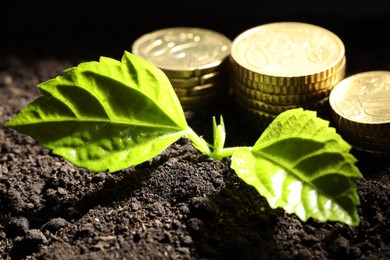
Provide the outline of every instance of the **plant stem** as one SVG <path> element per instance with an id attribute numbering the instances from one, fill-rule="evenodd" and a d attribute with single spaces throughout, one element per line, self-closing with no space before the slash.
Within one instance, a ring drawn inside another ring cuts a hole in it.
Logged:
<path id="1" fill-rule="evenodd" d="M 232 156 L 235 151 L 241 147 L 227 147 L 229 148 L 224 148 L 220 150 L 214 150 L 209 156 L 215 160 L 219 160 L 225 157 Z"/>
<path id="2" fill-rule="evenodd" d="M 211 145 L 207 143 L 204 139 L 194 132 L 192 128 L 188 127 L 187 131 L 187 135 L 188 137 L 193 143 L 195 147 L 196 148 L 204 154 L 210 156 L 211 152 L 212 153 L 210 149 Z"/>
<path id="3" fill-rule="evenodd" d="M 213 147 L 208 143 L 201 137 L 198 135 L 189 127 L 187 130 L 187 134 L 188 138 L 192 141 L 195 147 L 205 155 L 209 156 L 215 160 L 219 160 L 225 157 L 232 156 L 235 151 L 242 147 L 231 147 L 219 149 L 215 149 L 215 147 Z"/>

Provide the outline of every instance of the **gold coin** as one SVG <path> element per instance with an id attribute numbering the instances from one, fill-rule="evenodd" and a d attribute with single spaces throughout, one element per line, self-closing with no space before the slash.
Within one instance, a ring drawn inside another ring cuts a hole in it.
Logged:
<path id="1" fill-rule="evenodd" d="M 329 97 L 330 105 L 334 114 L 335 124 L 341 129 L 346 129 L 351 132 L 360 133 L 364 135 L 386 136 L 390 136 L 390 71 L 368 71 L 352 75 L 344 79 L 335 86 L 331 92 Z"/>
<path id="2" fill-rule="evenodd" d="M 187 78 L 172 78 L 174 77 L 169 78 L 169 79 L 171 83 L 174 88 L 189 88 L 212 83 L 213 84 L 220 83 L 226 80 L 226 72 L 222 71 L 217 71 L 215 72 L 214 72 L 199 76 Z"/>
<path id="3" fill-rule="evenodd" d="M 331 112 L 333 120 L 337 128 L 341 131 L 349 132 L 361 135 L 364 135 L 378 137 L 384 137 L 389 136 L 390 127 L 389 124 L 365 124 L 348 120 L 348 119 L 342 117 L 334 111 L 334 110 L 331 106 Z"/>
<path id="4" fill-rule="evenodd" d="M 276 22 L 258 26 L 245 31 L 236 37 L 232 42 L 231 55 L 232 59 L 242 68 L 248 73 L 247 77 L 255 81 L 271 85 L 292 85 L 312 83 L 328 78 L 336 73 L 339 69 L 345 54 L 345 48 L 343 43 L 339 37 L 332 32 L 324 28 L 311 24 L 296 22 Z"/>
<path id="5" fill-rule="evenodd" d="M 360 147 L 364 147 L 368 149 L 375 150 L 388 150 L 390 153 L 390 137 L 378 137 L 361 135 L 349 132 L 348 132 L 343 131 L 342 134 L 343 138 L 348 141 Z"/>
<path id="6" fill-rule="evenodd" d="M 209 94 L 216 95 L 219 90 L 221 89 L 221 85 L 217 84 L 210 83 L 208 84 L 207 84 L 196 86 L 189 88 L 180 88 L 174 87 L 174 89 L 179 98 L 184 97 L 190 97 L 203 96 Z"/>
<path id="7" fill-rule="evenodd" d="M 328 104 L 328 97 L 326 97 L 320 100 L 310 103 L 293 104 L 287 105 L 280 104 L 280 105 L 271 104 L 264 102 L 245 96 L 240 92 L 236 90 L 234 93 L 235 94 L 234 98 L 238 99 L 240 103 L 244 104 L 245 105 L 249 108 L 265 112 L 270 114 L 277 115 L 285 111 L 292 109 L 301 107 L 305 109 L 312 110 L 317 110 L 322 108 Z"/>
<path id="8" fill-rule="evenodd" d="M 215 93 L 206 93 L 208 94 L 193 96 L 182 96 L 178 98 L 180 99 L 178 100 L 187 102 L 196 101 L 205 100 L 209 98 L 214 98 L 216 96 Z"/>
<path id="9" fill-rule="evenodd" d="M 157 30 L 143 35 L 133 42 L 132 49 L 132 53 L 145 59 L 164 71 L 168 77 L 179 78 L 186 78 L 198 76 L 217 71 L 230 54 L 231 44 L 231 40 L 222 34 L 208 29 L 188 27 L 175 27 Z"/>
<path id="10" fill-rule="evenodd" d="M 295 105 L 311 103 L 317 101 L 321 100 L 328 97 L 331 90 L 330 88 L 306 94 L 271 94 L 254 89 L 246 86 L 242 83 L 237 80 L 233 80 L 233 88 L 237 89 L 243 96 L 263 102 L 274 105 Z"/>
<path id="11" fill-rule="evenodd" d="M 348 142 L 350 145 L 359 150 L 363 150 L 366 151 L 379 153 L 384 154 L 390 154 L 390 146 L 389 144 L 377 143 L 369 143 L 352 136 L 343 134 L 345 135 L 342 135 L 344 140 Z"/>
<path id="12" fill-rule="evenodd" d="M 346 67 L 346 60 L 344 57 L 343 61 L 343 65 L 340 67 L 338 72 L 328 78 L 313 83 L 299 84 L 293 86 L 291 85 L 272 85 L 256 81 L 248 78 L 241 74 L 239 70 L 235 70 L 233 65 L 232 68 L 232 78 L 236 78 L 245 85 L 253 89 L 258 90 L 265 93 L 286 95 L 295 94 L 304 94 L 321 91 L 322 90 L 327 90 L 331 89 L 339 82 L 345 77 Z"/>
<path id="13" fill-rule="evenodd" d="M 206 109 L 212 107 L 218 102 L 218 95 L 212 94 L 208 94 L 204 95 L 200 95 L 195 97 L 179 97 L 179 100 L 184 110 L 187 110 L 192 109 L 190 110 Z"/>

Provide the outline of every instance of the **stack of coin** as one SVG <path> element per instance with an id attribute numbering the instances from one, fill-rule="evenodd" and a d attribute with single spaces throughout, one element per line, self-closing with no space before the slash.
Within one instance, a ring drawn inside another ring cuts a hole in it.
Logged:
<path id="1" fill-rule="evenodd" d="M 344 44 L 338 36 L 326 29 L 315 25 L 297 22 L 276 22 L 258 26 L 243 32 L 233 40 L 230 57 L 231 79 L 231 92 L 242 115 L 247 122 L 258 131 L 264 130 L 277 115 L 287 110 L 300 107 L 311 110 L 316 110 L 319 115 L 329 112 L 329 93 L 337 83 L 344 78 L 346 69 L 346 61 Z"/>
<path id="2" fill-rule="evenodd" d="M 329 100 L 335 125 L 338 130 L 345 140 L 357 149 L 376 155 L 390 156 L 390 71 L 368 71 L 355 74 L 345 78 L 334 87 L 330 94 Z"/>
<path id="3" fill-rule="evenodd" d="M 209 108 L 219 102 L 222 94 L 227 92 L 225 85 L 227 84 L 227 64 L 230 53 L 231 45 L 231 40 L 225 36 L 215 31 L 201 28 L 185 27 L 174 27 L 172 28 L 166 28 L 142 35 L 132 44 L 132 53 L 150 62 L 163 71 L 168 77 L 182 105 L 184 110 L 193 110 Z"/>

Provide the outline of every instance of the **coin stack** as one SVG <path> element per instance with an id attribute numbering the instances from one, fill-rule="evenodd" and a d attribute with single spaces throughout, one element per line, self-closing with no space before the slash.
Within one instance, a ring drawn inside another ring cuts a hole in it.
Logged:
<path id="1" fill-rule="evenodd" d="M 329 114 L 329 95 L 335 84 L 345 77 L 346 61 L 344 44 L 338 36 L 326 29 L 315 25 L 297 22 L 275 22 L 254 27 L 238 35 L 232 42 L 231 53 L 229 57 L 231 73 L 231 92 L 239 110 L 247 123 L 257 131 L 263 131 L 277 115 L 287 110 L 300 107 L 310 110 L 316 110 L 320 116 Z"/>
<path id="2" fill-rule="evenodd" d="M 357 149 L 374 155 L 383 156 L 390 156 L 390 71 L 368 71 L 355 74 L 348 77 L 339 82 L 330 93 L 329 100 L 332 110 L 333 120 L 336 127 L 345 140 Z"/>
<path id="3" fill-rule="evenodd" d="M 172 28 L 165 28 L 145 34 L 135 40 L 132 46 L 132 53 L 152 63 L 166 74 L 170 81 L 179 99 L 184 110 L 208 109 L 219 102 L 222 95 L 227 92 L 226 88 L 227 80 L 227 64 L 230 53 L 231 45 L 231 40 L 225 36 L 215 31 L 201 28 L 185 27 L 174 27 Z"/>

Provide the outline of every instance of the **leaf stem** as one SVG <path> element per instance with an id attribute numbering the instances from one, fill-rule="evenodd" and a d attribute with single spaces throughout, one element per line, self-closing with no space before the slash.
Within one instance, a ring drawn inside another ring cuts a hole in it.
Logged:
<path id="1" fill-rule="evenodd" d="M 205 141 L 202 137 L 195 133 L 192 128 L 188 127 L 187 130 L 187 137 L 192 141 L 194 146 L 200 151 L 204 154 L 210 156 L 211 152 L 212 154 L 211 148 L 210 150 L 211 145 Z"/>
<path id="2" fill-rule="evenodd" d="M 200 136 L 193 131 L 190 127 L 188 127 L 187 132 L 187 136 L 192 142 L 195 147 L 205 155 L 209 156 L 215 160 L 219 160 L 226 157 L 231 156 L 232 156 L 235 151 L 240 148 L 242 148 L 241 146 L 235 147 L 231 147 L 219 149 L 216 149 L 208 143 Z"/>
<path id="3" fill-rule="evenodd" d="M 232 156 L 235 151 L 241 147 L 227 147 L 229 148 L 225 148 L 218 150 L 214 150 L 209 156 L 215 160 L 219 160 L 225 157 Z"/>

